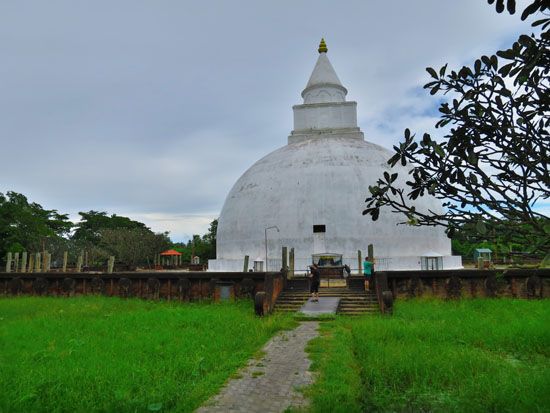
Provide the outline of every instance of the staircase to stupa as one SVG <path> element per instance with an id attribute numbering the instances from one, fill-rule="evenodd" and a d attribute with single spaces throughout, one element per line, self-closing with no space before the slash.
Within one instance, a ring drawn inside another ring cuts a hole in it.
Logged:
<path id="1" fill-rule="evenodd" d="M 336 297 L 340 298 L 337 314 L 346 315 L 352 315 L 375 314 L 380 312 L 376 295 L 372 292 L 368 291 L 354 290 L 344 287 L 319 288 L 319 297 Z M 292 290 L 285 290 L 279 296 L 274 307 L 274 311 L 279 312 L 297 312 L 306 302 L 310 298 L 310 294 L 306 291 Z"/>

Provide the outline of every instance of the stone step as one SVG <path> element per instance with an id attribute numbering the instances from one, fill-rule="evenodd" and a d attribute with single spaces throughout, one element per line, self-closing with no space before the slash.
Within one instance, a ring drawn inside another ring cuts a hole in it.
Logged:
<path id="1" fill-rule="evenodd" d="M 359 305 L 366 306 L 370 305 L 373 306 L 377 306 L 378 304 L 379 303 L 374 301 L 356 300 L 345 300 L 341 299 L 340 302 L 341 305 Z"/>
<path id="2" fill-rule="evenodd" d="M 370 298 L 368 297 L 339 297 L 343 302 L 347 302 L 368 303 L 378 303 L 378 301 Z M 285 301 L 290 302 L 303 302 L 307 301 L 310 297 L 294 297 L 282 296 L 278 298 L 277 302 L 281 302 Z"/>
<path id="3" fill-rule="evenodd" d="M 379 312 L 377 297 L 374 293 L 357 290 L 351 290 L 345 287 L 330 287 L 326 288 L 319 289 L 319 297 L 337 297 L 341 299 L 337 311 L 338 314 L 345 315 L 354 315 L 375 314 Z M 308 301 L 311 295 L 308 291 L 300 290 L 286 290 L 280 294 L 274 308 L 274 312 L 296 312 Z"/>
<path id="4" fill-rule="evenodd" d="M 309 296 L 305 297 L 297 296 L 284 296 L 282 295 L 278 297 L 278 300 L 284 299 L 291 300 L 300 300 L 304 301 L 310 298 Z"/>
<path id="5" fill-rule="evenodd" d="M 360 290 L 340 289 L 319 289 L 320 294 L 321 293 L 334 293 L 343 294 L 348 293 L 365 294 L 364 290 Z M 282 292 L 285 293 L 309 293 L 309 290 L 286 290 Z"/>
<path id="6" fill-rule="evenodd" d="M 288 303 L 278 303 L 275 305 L 275 309 L 277 307 L 287 307 L 298 308 L 302 307 L 305 303 L 296 304 Z"/>
<path id="7" fill-rule="evenodd" d="M 368 296 L 364 296 L 362 299 L 350 298 L 345 298 L 341 300 L 338 309 L 337 313 L 341 315 L 354 315 L 375 314 L 379 312 L 378 302 L 374 298 L 370 293 Z"/>
<path id="8" fill-rule="evenodd" d="M 276 306 L 289 306 L 300 307 L 305 304 L 305 300 L 304 302 L 295 303 L 285 302 L 278 302 L 277 301 Z"/>
<path id="9" fill-rule="evenodd" d="M 345 305 L 340 305 L 339 308 L 344 309 L 376 309 L 380 308 L 378 306 L 374 306 L 356 305 L 349 305 L 343 304 Z"/>
<path id="10" fill-rule="evenodd" d="M 377 301 L 373 300 L 357 298 L 351 298 L 353 299 L 341 297 L 325 297 L 321 296 L 320 298 L 340 298 L 340 301 L 350 302 L 361 303 L 378 303 Z M 295 298 L 281 297 L 276 301 L 279 302 L 305 302 L 309 300 L 309 296 L 308 298 Z"/>
<path id="11" fill-rule="evenodd" d="M 291 300 L 281 299 L 276 301 L 276 304 L 282 303 L 295 304 L 304 303 L 308 300 Z"/>
<path id="12" fill-rule="evenodd" d="M 345 304 L 340 303 L 340 308 L 378 308 L 378 305 L 373 305 L 375 304 L 370 305 L 358 304 L 349 304 L 343 303 Z"/>
<path id="13" fill-rule="evenodd" d="M 348 292 L 355 293 L 365 293 L 365 290 L 359 289 L 338 288 L 321 288 L 320 287 L 319 292 L 340 292 L 344 293 Z M 309 290 L 303 289 L 286 289 L 288 290 L 284 290 L 284 292 L 298 292 L 305 293 L 309 292 Z"/>
<path id="14" fill-rule="evenodd" d="M 363 290 L 339 289 L 321 289 L 323 288 L 319 289 L 319 293 L 330 293 L 347 294 L 345 293 L 354 294 L 370 294 L 375 295 L 373 292 L 365 293 L 365 291 Z M 309 290 L 285 290 L 284 293 L 309 293 Z"/>
<path id="15" fill-rule="evenodd" d="M 340 305 L 339 308 L 339 310 L 374 310 L 378 311 L 379 310 L 378 306 L 362 306 L 344 305 Z"/>
<path id="16" fill-rule="evenodd" d="M 284 300 L 279 300 L 275 303 L 278 304 L 284 304 L 301 305 L 308 301 L 306 300 L 286 300 L 282 299 Z"/>
<path id="17" fill-rule="evenodd" d="M 355 300 L 362 300 L 373 301 L 377 301 L 377 299 L 373 297 L 365 296 L 343 296 L 340 298 L 344 299 Z"/>
<path id="18" fill-rule="evenodd" d="M 322 288 L 318 290 L 321 293 L 363 293 L 363 291 L 361 290 L 340 289 L 324 289 Z"/>
<path id="19" fill-rule="evenodd" d="M 319 292 L 341 293 L 364 293 L 364 290 L 358 290 L 360 289 L 355 290 L 343 288 L 335 288 L 331 289 L 325 288 L 321 288 L 320 287 Z"/>
<path id="20" fill-rule="evenodd" d="M 360 305 L 378 305 L 378 303 L 377 301 L 365 300 L 356 300 L 340 299 L 340 303 L 342 304 L 346 303 Z"/>
<path id="21" fill-rule="evenodd" d="M 320 293 L 319 296 L 324 297 L 370 297 L 366 295 L 359 293 L 347 293 L 343 294 L 335 293 Z M 288 297 L 309 298 L 311 294 L 301 293 L 303 294 L 294 293 L 290 294 L 286 293 L 282 293 L 279 297 Z M 373 299 L 377 299 L 374 296 Z"/>
<path id="22" fill-rule="evenodd" d="M 309 297 L 309 295 L 305 296 L 297 295 L 291 295 L 281 294 L 278 299 L 284 298 L 287 299 L 308 299 Z"/>
<path id="23" fill-rule="evenodd" d="M 341 299 L 340 301 L 340 305 L 341 304 L 360 305 L 365 306 L 373 305 L 378 306 L 378 302 L 377 301 L 363 300 L 351 300 Z"/>
<path id="24" fill-rule="evenodd" d="M 342 299 L 340 300 L 342 301 L 357 302 L 362 302 L 367 303 L 371 302 L 373 303 L 377 303 L 378 301 L 374 299 L 368 297 L 334 297 Z M 298 297 L 280 296 L 277 301 L 291 301 L 295 302 L 302 301 L 306 301 L 311 297 Z M 331 297 L 325 296 L 321 296 L 319 297 L 326 298 L 335 298 Z"/>
<path id="25" fill-rule="evenodd" d="M 348 304 L 340 304 L 339 308 L 379 308 L 378 305 L 366 305 Z"/>
<path id="26" fill-rule="evenodd" d="M 355 316 L 364 315 L 371 315 L 376 314 L 373 312 L 365 312 L 361 311 L 349 312 L 344 312 L 340 311 L 336 314 L 343 315 Z"/>
<path id="27" fill-rule="evenodd" d="M 364 300 L 377 301 L 376 298 L 362 295 L 363 296 L 342 296 L 342 299 L 351 300 Z"/>
<path id="28" fill-rule="evenodd" d="M 298 304 L 298 305 L 282 303 L 283 304 L 276 304 L 276 308 L 280 307 L 283 308 L 294 308 L 298 309 L 302 307 L 305 303 Z"/>

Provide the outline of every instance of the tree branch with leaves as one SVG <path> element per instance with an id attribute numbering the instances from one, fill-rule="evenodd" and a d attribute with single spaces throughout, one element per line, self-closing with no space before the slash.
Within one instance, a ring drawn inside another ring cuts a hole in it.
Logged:
<path id="1" fill-rule="evenodd" d="M 435 126 L 447 130 L 442 139 L 437 139 L 425 132 L 420 140 L 406 128 L 403 142 L 394 147 L 395 153 L 388 162 L 391 168 L 408 167 L 408 178 L 404 186 L 400 185 L 399 172 L 385 174 L 369 190 L 370 194 L 366 201 L 367 207 L 363 213 L 376 220 L 382 207 L 405 216 L 408 224 L 445 226 L 450 236 L 458 228 L 474 224 L 481 239 L 496 234 L 511 241 L 525 243 L 528 239 L 533 251 L 546 252 L 550 251 L 550 219 L 536 207 L 540 202 L 549 198 L 550 188 L 549 165 L 550 93 L 550 19 L 542 18 L 531 25 L 541 31 L 537 34 L 521 35 L 511 48 L 477 59 L 471 67 L 464 66 L 459 70 L 449 70 L 446 65 L 437 70 L 426 68 L 432 80 L 424 86 L 433 95 L 442 93 L 449 98 L 440 105 L 441 118 Z M 442 200 L 444 212 L 420 211 L 415 208 L 414 201 L 421 196 L 431 196 Z M 523 11 L 522 20 L 537 12 L 548 12 L 546 2 L 535 1 Z M 503 2 L 497 0 L 497 11 Z"/>

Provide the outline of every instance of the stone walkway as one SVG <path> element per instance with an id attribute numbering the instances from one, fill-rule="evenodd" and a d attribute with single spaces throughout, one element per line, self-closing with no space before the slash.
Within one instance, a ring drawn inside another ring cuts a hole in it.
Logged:
<path id="1" fill-rule="evenodd" d="M 305 315 L 314 316 L 336 314 L 340 300 L 340 297 L 319 297 L 317 302 L 310 299 L 303 305 L 299 311 Z"/>
<path id="2" fill-rule="evenodd" d="M 311 384 L 313 380 L 309 367 L 311 363 L 305 351 L 305 346 L 310 340 L 317 336 L 319 323 L 315 321 L 301 323 L 296 329 L 280 333 L 268 342 L 263 349 L 264 355 L 259 359 L 251 359 L 245 368 L 238 373 L 238 378 L 231 379 L 222 389 L 220 393 L 207 402 L 204 406 L 198 409 L 196 413 L 247 412 L 277 413 L 284 412 L 288 407 L 301 408 L 306 407 L 308 402 L 299 390 Z"/>

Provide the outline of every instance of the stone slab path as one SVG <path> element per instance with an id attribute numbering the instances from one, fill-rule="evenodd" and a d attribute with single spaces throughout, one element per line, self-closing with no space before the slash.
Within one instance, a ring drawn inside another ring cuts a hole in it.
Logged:
<path id="1" fill-rule="evenodd" d="M 308 401 L 299 390 L 313 383 L 313 378 L 309 368 L 311 363 L 305 350 L 306 344 L 318 335 L 319 322 L 315 321 L 302 322 L 295 330 L 281 332 L 269 341 L 263 348 L 264 355 L 260 358 L 250 360 L 247 366 L 238 373 L 238 378 L 230 379 L 218 395 L 209 400 L 205 405 L 198 409 L 196 413 L 247 412 L 277 413 L 284 412 L 288 407 L 301 408 L 307 407 Z"/>
<path id="2" fill-rule="evenodd" d="M 325 314 L 336 314 L 340 300 L 340 297 L 319 297 L 318 301 L 314 301 L 310 298 L 302 307 L 299 311 L 304 314 L 312 316 L 320 315 Z"/>

